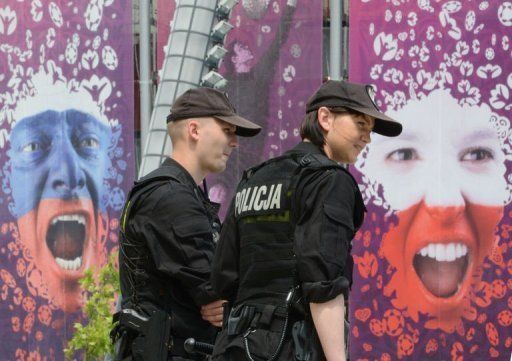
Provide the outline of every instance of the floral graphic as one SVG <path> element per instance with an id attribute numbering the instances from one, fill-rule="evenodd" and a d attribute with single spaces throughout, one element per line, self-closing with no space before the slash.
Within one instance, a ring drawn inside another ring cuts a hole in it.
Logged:
<path id="1" fill-rule="evenodd" d="M 377 90 L 377 105 L 404 124 L 404 134 L 387 143 L 376 135 L 353 172 L 359 178 L 369 213 L 354 242 L 355 280 L 351 296 L 352 320 L 351 360 L 389 359 L 423 360 L 427 359 L 476 360 L 508 359 L 512 346 L 510 331 L 512 302 L 510 224 L 511 217 L 512 143 L 510 120 L 512 105 L 512 69 L 510 60 L 510 27 L 512 23 L 512 3 L 481 1 L 385 1 L 368 0 L 351 3 L 351 19 L 358 18 L 357 24 L 351 23 L 350 80 L 372 84 Z"/>
<path id="2" fill-rule="evenodd" d="M 77 282 L 83 268 L 101 266 L 108 252 L 116 246 L 118 225 L 110 220 L 119 217 L 120 206 L 133 179 L 132 122 L 132 48 L 131 9 L 120 1 L 108 0 L 67 1 L 7 0 L 0 5 L 0 108 L 0 157 L 1 161 L 0 224 L 0 324 L 2 331 L 2 358 L 12 360 L 63 360 L 63 349 L 73 330 L 73 324 L 83 317 L 80 309 L 82 293 Z M 78 163 L 99 161 L 80 188 L 86 190 L 75 203 L 61 200 L 56 196 L 42 192 L 44 180 L 69 174 L 70 169 L 80 173 Z M 66 124 L 72 135 L 67 149 L 58 141 L 57 113 L 62 124 Z M 61 165 L 60 172 L 48 172 L 46 177 L 41 177 L 39 171 L 52 163 Z M 53 161 L 48 158 L 50 154 L 69 157 Z M 116 178 L 110 177 L 112 170 L 116 172 Z M 32 162 L 29 167 L 23 166 L 26 161 Z M 45 211 L 37 212 L 41 204 Z M 101 172 L 104 166 L 109 172 Z"/>

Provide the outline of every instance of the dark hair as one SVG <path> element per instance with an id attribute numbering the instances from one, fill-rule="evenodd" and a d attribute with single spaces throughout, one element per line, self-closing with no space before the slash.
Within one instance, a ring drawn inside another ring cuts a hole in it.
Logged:
<path id="1" fill-rule="evenodd" d="M 302 121 L 300 129 L 300 133 L 302 140 L 307 139 L 312 143 L 319 147 L 323 147 L 325 143 L 324 133 L 317 119 L 318 109 L 310 112 L 306 113 Z M 346 114 L 350 114 L 356 116 L 363 114 L 351 109 L 341 107 L 337 107 L 329 108 L 328 106 L 329 111 L 337 115 Z"/>

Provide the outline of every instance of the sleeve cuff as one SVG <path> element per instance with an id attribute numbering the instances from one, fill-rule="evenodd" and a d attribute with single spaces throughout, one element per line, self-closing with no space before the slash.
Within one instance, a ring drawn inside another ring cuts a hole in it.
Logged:
<path id="1" fill-rule="evenodd" d="M 216 294 L 209 283 L 208 284 L 200 286 L 192 296 L 196 304 L 199 306 L 205 305 L 219 299 L 218 295 Z"/>
<path id="2" fill-rule="evenodd" d="M 307 282 L 302 283 L 302 291 L 304 299 L 306 303 L 322 303 L 327 302 L 335 298 L 341 294 L 343 294 L 345 298 L 348 298 L 348 294 L 350 286 L 350 281 L 345 277 L 341 276 L 331 281 Z"/>

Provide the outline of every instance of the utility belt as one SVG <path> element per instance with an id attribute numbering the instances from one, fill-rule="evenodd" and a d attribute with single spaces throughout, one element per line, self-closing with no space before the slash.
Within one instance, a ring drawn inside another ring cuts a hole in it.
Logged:
<path id="1" fill-rule="evenodd" d="M 146 317 L 131 309 L 123 309 L 115 314 L 113 318 L 113 323 L 118 322 L 110 334 L 111 339 L 115 346 L 115 361 L 128 360 L 139 361 L 137 360 L 152 361 L 167 361 L 169 355 L 182 356 L 190 357 L 184 348 L 184 338 L 171 336 L 171 318 L 167 312 L 160 310 L 154 311 L 150 317 Z"/>
<path id="2" fill-rule="evenodd" d="M 273 305 L 255 304 L 240 304 L 231 309 L 225 322 L 225 326 L 227 330 L 227 335 L 232 336 L 239 335 L 244 333 L 249 329 L 261 329 L 279 332 L 282 330 L 287 317 L 287 310 L 282 307 Z"/>
<path id="3" fill-rule="evenodd" d="M 248 303 L 235 306 L 230 311 L 225 327 L 228 337 L 233 337 L 242 336 L 246 357 L 250 361 L 254 361 L 252 353 L 249 344 L 249 339 L 262 332 L 275 331 L 279 336 L 279 341 L 275 347 L 271 351 L 268 361 L 273 361 L 278 358 L 283 346 L 288 332 L 290 328 L 292 315 L 291 308 L 292 303 L 298 301 L 295 297 L 298 287 L 292 287 L 287 295 L 284 306 L 278 306 L 271 304 L 252 304 Z"/>
<path id="4" fill-rule="evenodd" d="M 259 330 L 263 330 L 281 333 L 282 342 L 286 339 L 292 339 L 295 361 L 305 361 L 319 359 L 325 359 L 311 316 L 297 313 L 289 310 L 290 314 L 287 313 L 285 308 L 273 305 L 251 304 L 241 304 L 234 307 L 230 310 L 228 315 L 224 315 L 224 327 L 230 337 L 242 336 L 244 340 L 247 359 L 252 360 L 247 341 L 247 337 L 253 332 Z M 345 320 L 344 326 L 346 354 L 348 357 L 349 327 L 349 323 Z M 279 345 L 278 349 L 269 360 L 277 359 L 282 345 Z"/>

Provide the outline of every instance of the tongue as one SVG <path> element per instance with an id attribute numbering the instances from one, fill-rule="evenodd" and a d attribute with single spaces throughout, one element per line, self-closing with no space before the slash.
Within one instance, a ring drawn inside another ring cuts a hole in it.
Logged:
<path id="1" fill-rule="evenodd" d="M 457 292 L 459 283 L 462 282 L 464 276 L 466 261 L 465 257 L 458 258 L 457 260 L 449 262 L 439 261 L 429 257 L 425 257 L 417 255 L 414 260 L 414 266 L 425 287 L 436 297 L 449 297 Z"/>
<path id="2" fill-rule="evenodd" d="M 74 259 L 80 256 L 82 251 L 81 242 L 76 239 L 82 236 L 74 233 L 76 232 L 71 232 L 64 226 L 60 226 L 57 230 L 53 246 L 53 252 L 55 256 L 60 258 L 67 259 Z"/>

